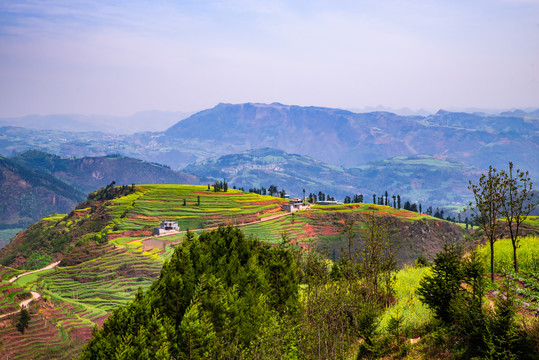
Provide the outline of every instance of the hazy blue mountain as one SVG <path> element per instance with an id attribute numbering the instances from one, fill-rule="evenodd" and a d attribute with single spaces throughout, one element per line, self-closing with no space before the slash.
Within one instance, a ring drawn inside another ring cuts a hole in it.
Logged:
<path id="1" fill-rule="evenodd" d="M 15 228 L 24 227 L 52 213 L 66 213 L 70 211 L 80 202 L 86 199 L 86 195 L 80 191 L 50 175 L 36 171 L 32 168 L 26 167 L 12 160 L 0 156 L 0 228 Z"/>
<path id="2" fill-rule="evenodd" d="M 271 183 L 285 189 L 292 196 L 302 196 L 303 188 L 308 193 L 316 193 L 320 191 L 333 196 L 342 201 L 346 195 L 364 194 L 366 202 L 372 202 L 372 194 L 382 195 L 386 190 L 390 196 L 399 194 L 403 200 L 418 201 L 427 206 L 444 206 L 450 204 L 465 204 L 471 197 L 471 193 L 467 190 L 468 180 L 478 178 L 481 173 L 480 169 L 458 162 L 442 156 L 416 155 L 408 157 L 395 157 L 387 160 L 377 161 L 360 167 L 346 168 L 332 166 L 306 156 L 286 153 L 282 150 L 263 148 L 206 160 L 186 167 L 184 171 L 217 180 L 226 179 L 230 186 L 242 187 L 246 189 L 263 187 L 268 188 Z"/>
<path id="3" fill-rule="evenodd" d="M 493 115 L 441 111 L 428 116 L 401 116 L 386 112 L 356 113 L 344 110 L 316 107 L 305 107 L 276 104 L 249 104 L 220 104 L 213 108 L 199 112 L 175 124 L 164 132 L 140 133 L 129 135 L 115 135 L 99 133 L 44 131 L 5 127 L 0 128 L 0 154 L 9 156 L 35 148 L 65 157 L 101 156 L 113 153 L 167 165 L 174 169 L 180 169 L 189 164 L 207 159 L 264 147 L 277 148 L 291 154 L 305 155 L 333 166 L 354 167 L 398 156 L 411 156 L 419 154 L 443 155 L 485 170 L 490 164 L 498 168 L 506 167 L 508 161 L 513 161 L 516 167 L 528 170 L 534 179 L 539 177 L 539 119 L 532 116 L 519 114 Z"/>
<path id="4" fill-rule="evenodd" d="M 189 116 L 192 113 L 178 112 L 150 111 L 144 111 L 127 116 L 89 115 L 67 114 L 43 115 L 30 115 L 22 117 L 4 118 L 0 118 L 0 126 L 12 126 L 38 130 L 53 130 L 75 132 L 86 132 L 97 131 L 105 133 L 122 134 L 132 134 L 137 132 L 154 131 L 162 131 L 173 125 L 179 121 Z"/>
<path id="5" fill-rule="evenodd" d="M 442 111 L 426 117 L 416 116 L 406 117 L 384 112 L 358 114 L 343 110 L 312 107 L 289 106 L 278 104 L 220 104 L 214 108 L 200 112 L 173 126 L 165 132 L 166 137 L 157 139 L 169 144 L 173 141 L 184 143 L 184 150 L 195 144 L 206 151 L 200 157 L 233 153 L 261 147 L 277 148 L 289 153 L 307 155 L 332 165 L 349 167 L 363 165 L 369 162 L 399 156 L 409 156 L 417 154 L 432 154 L 447 155 L 482 168 L 492 164 L 498 167 L 503 166 L 510 160 L 518 167 L 526 168 L 537 177 L 539 172 L 539 121 L 527 117 L 482 115 Z"/>
<path id="6" fill-rule="evenodd" d="M 32 150 L 10 158 L 22 165 L 50 174 L 87 194 L 109 184 L 114 180 L 118 185 L 127 184 L 199 184 L 201 180 L 196 176 L 172 170 L 166 166 L 117 155 L 113 155 L 98 157 L 70 158 L 63 158 L 36 150 Z"/>

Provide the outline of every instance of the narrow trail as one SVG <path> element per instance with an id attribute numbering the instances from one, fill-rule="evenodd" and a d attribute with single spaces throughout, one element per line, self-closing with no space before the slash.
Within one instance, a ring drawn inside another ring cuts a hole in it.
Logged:
<path id="1" fill-rule="evenodd" d="M 34 273 L 46 270 L 51 269 L 57 266 L 60 262 L 59 260 L 58 262 L 52 263 L 40 269 L 36 270 L 35 270 L 21 274 L 18 275 L 8 280 L 11 284 L 12 283 L 21 277 L 24 276 Z"/>
<path id="2" fill-rule="evenodd" d="M 10 283 L 14 283 L 15 281 L 23 276 L 46 270 L 52 269 L 59 265 L 60 261 L 57 262 L 53 263 L 52 263 L 40 269 L 20 274 L 8 280 Z M 37 292 L 33 291 L 31 291 L 32 297 L 23 301 L 19 303 L 19 307 L 22 308 L 28 308 L 28 305 L 33 301 L 41 297 L 41 294 Z M 12 312 L 1 315 L 0 314 L 0 319 L 4 318 L 17 313 L 20 311 L 18 310 L 13 312 Z"/>

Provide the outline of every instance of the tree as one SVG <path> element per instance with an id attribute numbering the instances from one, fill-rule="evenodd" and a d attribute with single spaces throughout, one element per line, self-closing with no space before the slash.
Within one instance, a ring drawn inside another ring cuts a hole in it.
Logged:
<path id="1" fill-rule="evenodd" d="M 22 334 L 24 334 L 25 330 L 28 326 L 30 320 L 30 316 L 28 311 L 26 308 L 22 307 L 20 312 L 20 316 L 19 320 L 16 325 L 17 330 Z"/>
<path id="2" fill-rule="evenodd" d="M 433 261 L 432 274 L 426 276 L 421 280 L 417 292 L 421 301 L 434 311 L 435 317 L 441 320 L 446 324 L 450 324 L 453 319 L 453 315 L 451 311 L 451 302 L 457 296 L 463 276 L 461 262 L 462 250 L 452 245 L 445 244 L 442 252 L 438 253 Z"/>
<path id="3" fill-rule="evenodd" d="M 400 209 L 401 207 L 401 200 L 400 195 L 397 195 L 397 209 Z"/>
<path id="4" fill-rule="evenodd" d="M 490 166 L 487 174 L 482 174 L 477 185 L 474 185 L 470 180 L 468 188 L 472 190 L 475 198 L 475 204 L 470 201 L 469 207 L 472 212 L 473 219 L 477 221 L 485 233 L 490 245 L 491 265 L 491 280 L 494 284 L 494 244 L 497 239 L 496 231 L 500 225 L 498 221 L 505 198 L 505 186 L 501 176 L 494 167 Z"/>
<path id="5" fill-rule="evenodd" d="M 361 268 L 361 272 L 365 279 L 367 286 L 370 299 L 376 304 L 378 304 L 380 289 L 380 283 L 385 284 L 386 297 L 387 301 L 391 292 L 391 273 L 396 269 L 395 254 L 393 249 L 393 245 L 390 240 L 390 234 L 387 228 L 382 222 L 381 218 L 371 214 L 367 214 L 365 223 L 364 232 L 365 245 L 362 251 Z"/>
<path id="6" fill-rule="evenodd" d="M 346 196 L 344 199 L 344 204 L 348 204 L 351 203 L 351 199 L 350 196 Z"/>
<path id="7" fill-rule="evenodd" d="M 376 204 L 376 194 L 373 194 L 373 202 L 371 203 Z"/>
<path id="8" fill-rule="evenodd" d="M 517 250 L 520 246 L 518 236 L 520 226 L 537 204 L 533 201 L 532 183 L 527 171 L 523 172 L 518 168 L 513 177 L 513 163 L 509 161 L 509 173 L 501 172 L 504 187 L 506 192 L 502 206 L 501 212 L 506 221 L 509 230 L 513 248 L 513 259 L 515 272 L 518 272 Z"/>
<path id="9" fill-rule="evenodd" d="M 407 200 L 404 204 L 403 208 L 406 210 L 411 210 L 411 203 L 408 201 Z"/>
<path id="10" fill-rule="evenodd" d="M 272 196 L 273 196 L 273 194 L 278 192 L 278 190 L 276 186 L 272 184 L 272 185 L 269 186 L 268 191 L 269 195 Z"/>
<path id="11" fill-rule="evenodd" d="M 346 237 L 348 244 L 348 251 L 347 255 L 350 262 L 352 262 L 352 252 L 354 240 L 356 237 L 356 230 L 355 232 L 354 227 L 355 221 L 352 219 L 345 219 L 344 223 L 344 227 L 340 234 L 342 234 Z"/>

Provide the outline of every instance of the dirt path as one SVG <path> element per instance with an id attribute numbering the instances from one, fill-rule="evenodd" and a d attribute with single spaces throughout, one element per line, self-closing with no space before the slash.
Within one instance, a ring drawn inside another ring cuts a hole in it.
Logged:
<path id="1" fill-rule="evenodd" d="M 12 283 L 21 277 L 24 276 L 34 273 L 46 270 L 51 269 L 57 266 L 60 262 L 59 260 L 58 262 L 50 264 L 40 269 L 20 274 L 8 280 L 11 284 Z"/>
<path id="2" fill-rule="evenodd" d="M 14 277 L 8 280 L 10 283 L 13 283 L 18 279 L 23 276 L 42 271 L 50 269 L 52 269 L 57 266 L 60 262 L 60 261 L 53 263 L 46 266 L 40 269 L 24 273 Z M 28 305 L 33 301 L 41 297 L 41 294 L 37 292 L 33 291 L 31 291 L 32 297 L 23 301 L 19 303 L 19 307 L 22 308 L 28 308 Z M 18 313 L 19 311 L 20 310 L 0 315 L 0 319 Z"/>

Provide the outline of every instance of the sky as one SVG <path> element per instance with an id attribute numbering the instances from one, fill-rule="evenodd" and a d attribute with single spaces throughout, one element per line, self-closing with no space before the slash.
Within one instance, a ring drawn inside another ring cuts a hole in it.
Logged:
<path id="1" fill-rule="evenodd" d="M 0 0 L 0 118 L 35 114 L 90 114 L 127 115 L 146 110 L 179 111 L 190 112 L 212 107 L 219 103 L 276 102 L 293 105 L 356 108 L 381 105 L 394 108 L 431 109 L 487 108 L 501 109 L 539 107 L 539 0 L 355 0 L 307 1 L 257 0 L 183 1 L 161 0 L 146 1 L 132 0 L 86 1 L 82 0 Z"/>

